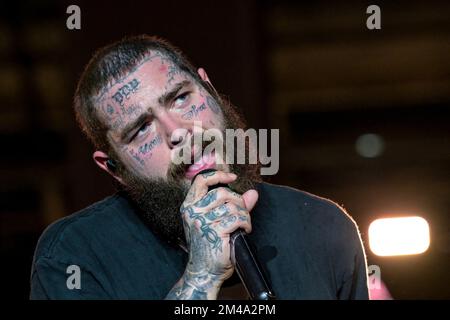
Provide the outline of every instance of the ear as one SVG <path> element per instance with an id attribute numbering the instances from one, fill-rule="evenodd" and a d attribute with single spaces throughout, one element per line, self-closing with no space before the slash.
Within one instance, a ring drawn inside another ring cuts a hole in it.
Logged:
<path id="1" fill-rule="evenodd" d="M 197 71 L 197 72 L 202 80 L 208 82 L 212 87 L 212 84 L 205 70 L 206 69 L 200 68 Z"/>
<path id="2" fill-rule="evenodd" d="M 197 71 L 197 72 L 201 78 L 201 79 L 210 83 L 210 81 L 206 72 L 205 69 L 201 68 L 200 67 Z"/>
<path id="3" fill-rule="evenodd" d="M 216 94 L 219 95 L 217 91 L 213 85 L 212 84 L 206 72 L 203 68 L 199 68 L 197 71 L 201 79 L 209 84 L 209 85 Z"/>
<path id="4" fill-rule="evenodd" d="M 109 156 L 105 153 L 101 151 L 95 151 L 93 154 L 93 158 L 95 163 L 103 170 L 105 171 L 122 184 L 123 184 L 123 182 L 121 178 L 114 172 L 109 169 L 106 163 L 109 159 Z"/>

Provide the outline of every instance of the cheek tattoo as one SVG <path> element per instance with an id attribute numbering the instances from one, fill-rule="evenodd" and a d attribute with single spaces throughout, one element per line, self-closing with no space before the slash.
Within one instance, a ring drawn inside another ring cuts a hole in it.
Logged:
<path id="1" fill-rule="evenodd" d="M 146 143 L 138 148 L 139 152 L 139 154 L 152 156 L 151 152 L 154 148 L 162 143 L 162 139 L 160 135 L 157 135 L 157 136 L 150 141 L 151 142 Z"/>
<path id="2" fill-rule="evenodd" d="M 206 107 L 205 103 L 203 103 L 198 107 L 197 107 L 194 105 L 191 106 L 191 110 L 182 115 L 182 119 L 186 120 L 190 120 L 193 118 L 198 116 L 198 114 L 206 109 Z"/>
<path id="3" fill-rule="evenodd" d="M 144 160 L 132 149 L 126 148 L 126 151 L 130 154 L 133 159 L 143 167 L 145 164 Z"/>

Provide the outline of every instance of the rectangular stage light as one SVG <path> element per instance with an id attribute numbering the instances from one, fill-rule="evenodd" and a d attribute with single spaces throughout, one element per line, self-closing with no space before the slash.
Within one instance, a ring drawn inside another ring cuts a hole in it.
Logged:
<path id="1" fill-rule="evenodd" d="M 412 217 L 404 217 L 377 219 L 370 224 L 369 231 L 369 242 L 371 251 L 378 256 L 387 256 L 406 255 L 419 254 L 424 252 L 428 249 L 430 242 L 429 226 L 426 220 L 417 216 Z"/>

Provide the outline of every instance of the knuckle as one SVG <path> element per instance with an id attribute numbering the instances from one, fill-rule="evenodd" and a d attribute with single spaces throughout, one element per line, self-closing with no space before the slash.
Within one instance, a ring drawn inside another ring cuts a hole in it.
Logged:
<path id="1" fill-rule="evenodd" d="M 239 206 L 234 203 L 230 202 L 228 202 L 227 205 L 231 213 L 235 214 L 236 215 L 237 215 L 239 211 L 238 207 Z"/>
<path id="2" fill-rule="evenodd" d="M 220 187 L 216 189 L 217 191 L 218 196 L 221 198 L 226 197 L 229 193 L 229 189 L 225 187 Z"/>
<path id="3" fill-rule="evenodd" d="M 236 192 L 232 191 L 232 195 L 237 198 L 242 199 L 242 195 Z"/>
<path id="4" fill-rule="evenodd" d="M 217 211 L 218 216 L 223 216 L 229 213 L 230 211 L 230 209 L 227 203 L 223 204 L 222 204 L 216 208 L 216 213 Z"/>
<path id="5" fill-rule="evenodd" d="M 231 203 L 233 207 L 234 212 L 239 215 L 249 215 L 249 211 L 246 209 L 244 204 L 240 203 Z"/>

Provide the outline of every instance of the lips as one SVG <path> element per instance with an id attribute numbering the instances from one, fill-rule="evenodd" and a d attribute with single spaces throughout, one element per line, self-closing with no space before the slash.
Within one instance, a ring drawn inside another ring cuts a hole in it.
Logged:
<path id="1" fill-rule="evenodd" d="M 204 155 L 197 161 L 191 165 L 190 165 L 186 171 L 185 176 L 186 178 L 191 180 L 196 174 L 203 170 L 208 169 L 214 169 L 216 165 L 215 163 L 215 159 L 214 155 L 210 153 L 211 154 Z"/>

